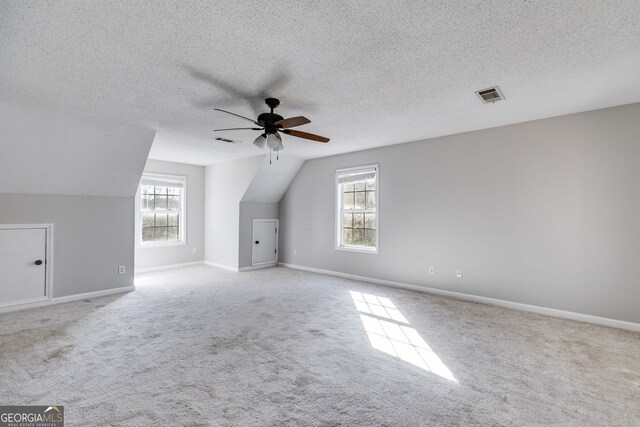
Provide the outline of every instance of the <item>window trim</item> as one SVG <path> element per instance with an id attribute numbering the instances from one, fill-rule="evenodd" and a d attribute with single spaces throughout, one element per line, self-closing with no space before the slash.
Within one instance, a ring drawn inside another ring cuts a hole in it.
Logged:
<path id="1" fill-rule="evenodd" d="M 135 198 L 136 220 L 135 229 L 136 227 L 136 248 L 141 249 L 166 248 L 166 247 L 187 246 L 187 201 L 188 183 L 187 176 L 150 172 L 143 172 L 138 187 Z M 181 181 L 183 187 L 182 204 L 179 229 L 180 233 L 179 240 L 172 242 L 142 242 L 142 225 L 141 198 L 141 185 L 144 178 L 156 178 L 177 181 Z"/>
<path id="2" fill-rule="evenodd" d="M 375 255 L 379 254 L 379 236 L 380 210 L 379 206 L 380 198 L 380 188 L 379 184 L 380 170 L 380 165 L 377 163 L 367 165 L 336 169 L 334 185 L 335 197 L 334 199 L 335 203 L 334 209 L 335 213 L 335 250 Z M 354 173 L 368 171 L 374 170 L 376 174 L 376 235 L 375 248 L 371 248 L 354 246 L 346 246 L 342 244 L 342 223 L 343 219 L 342 210 L 342 195 L 340 191 L 339 176 L 346 173 Z"/>

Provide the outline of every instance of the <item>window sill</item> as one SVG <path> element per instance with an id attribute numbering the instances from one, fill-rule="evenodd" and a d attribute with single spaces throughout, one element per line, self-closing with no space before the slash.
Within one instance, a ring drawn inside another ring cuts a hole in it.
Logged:
<path id="1" fill-rule="evenodd" d="M 169 247 L 186 246 L 186 242 L 184 241 L 178 241 L 178 242 L 156 243 L 142 243 L 138 245 L 139 250 L 140 249 L 145 249 L 164 248 Z"/>
<path id="2" fill-rule="evenodd" d="M 378 250 L 377 247 L 375 248 L 351 247 L 347 246 L 338 246 L 337 245 L 336 250 L 341 251 L 352 252 L 376 255 L 378 254 Z"/>

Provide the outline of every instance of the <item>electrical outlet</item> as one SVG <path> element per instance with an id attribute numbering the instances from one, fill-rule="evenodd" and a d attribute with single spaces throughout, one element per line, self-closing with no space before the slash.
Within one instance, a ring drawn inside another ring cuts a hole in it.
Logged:
<path id="1" fill-rule="evenodd" d="M 193 247 L 192 252 L 194 254 L 198 253 L 197 252 L 197 248 L 195 247 Z"/>
<path id="2" fill-rule="evenodd" d="M 457 269 L 456 272 L 456 277 L 458 278 L 462 278 L 462 269 Z"/>
<path id="3" fill-rule="evenodd" d="M 435 275 L 435 267 L 433 266 L 429 266 L 428 270 L 428 274 L 431 275 Z"/>
<path id="4" fill-rule="evenodd" d="M 296 256 L 297 254 L 297 250 L 295 249 L 294 248 L 292 252 L 293 256 Z"/>
<path id="5" fill-rule="evenodd" d="M 119 266 L 118 270 L 118 274 L 125 274 L 126 272 L 126 267 L 124 265 L 120 265 L 122 266 Z"/>

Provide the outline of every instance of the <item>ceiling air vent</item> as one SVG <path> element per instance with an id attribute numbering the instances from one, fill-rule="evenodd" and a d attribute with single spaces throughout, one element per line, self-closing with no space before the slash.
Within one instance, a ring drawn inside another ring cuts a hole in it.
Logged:
<path id="1" fill-rule="evenodd" d="M 235 143 L 233 144 L 240 142 L 240 141 L 233 140 L 225 138 L 220 137 L 216 137 L 215 140 L 218 141 L 229 143 Z"/>
<path id="2" fill-rule="evenodd" d="M 481 99 L 482 99 L 484 103 L 493 103 L 497 101 L 503 100 L 505 99 L 498 86 L 493 87 L 477 91 L 476 92 Z"/>

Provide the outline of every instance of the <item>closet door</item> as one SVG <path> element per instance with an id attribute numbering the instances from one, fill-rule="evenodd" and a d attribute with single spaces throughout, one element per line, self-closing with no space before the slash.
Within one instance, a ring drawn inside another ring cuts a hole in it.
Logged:
<path id="1" fill-rule="evenodd" d="M 277 248 L 278 236 L 277 232 L 278 226 L 278 220 L 264 219 L 253 219 L 253 240 L 252 265 L 257 265 L 273 263 L 277 263 Z"/>
<path id="2" fill-rule="evenodd" d="M 44 298 L 46 294 L 46 228 L 34 228 L 32 229 L 0 229 L 0 304 L 5 305 L 16 304 Z"/>

